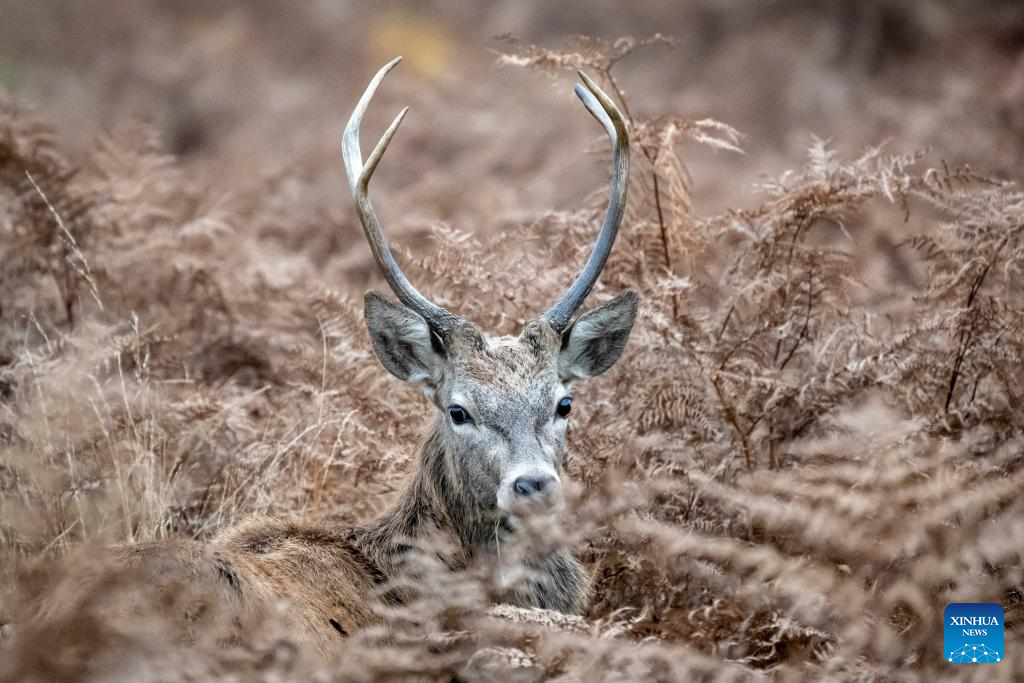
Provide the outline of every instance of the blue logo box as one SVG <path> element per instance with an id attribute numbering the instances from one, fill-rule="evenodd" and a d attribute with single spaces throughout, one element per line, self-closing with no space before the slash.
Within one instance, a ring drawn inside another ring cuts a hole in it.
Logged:
<path id="1" fill-rule="evenodd" d="M 947 606 L 944 611 L 944 655 L 947 661 L 953 663 L 998 663 L 1004 658 L 1004 611 L 1001 605 L 994 603 L 954 603 Z"/>

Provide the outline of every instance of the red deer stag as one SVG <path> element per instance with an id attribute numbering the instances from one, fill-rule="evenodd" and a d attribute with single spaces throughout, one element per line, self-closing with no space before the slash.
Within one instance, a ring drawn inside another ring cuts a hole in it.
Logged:
<path id="1" fill-rule="evenodd" d="M 629 149 L 625 121 L 613 101 L 584 73 L 574 91 L 610 136 L 614 149 L 611 199 L 593 251 L 579 276 L 543 315 L 525 324 L 518 337 L 490 337 L 472 323 L 431 302 L 410 283 L 394 259 L 368 196 L 368 183 L 408 109 L 401 111 L 364 164 L 358 137 L 363 115 L 382 80 L 401 60 L 395 59 L 376 74 L 357 104 L 345 130 L 342 147 L 349 185 L 372 253 L 400 304 L 372 291 L 365 294 L 365 319 L 376 354 L 387 371 L 419 388 L 437 408 L 437 418 L 420 451 L 417 468 L 401 497 L 385 515 L 362 526 L 337 528 L 258 520 L 225 530 L 207 543 L 184 541 L 123 547 L 117 552 L 128 564 L 153 575 L 177 574 L 210 581 L 219 598 L 245 610 L 261 610 L 273 602 L 287 603 L 286 618 L 298 635 L 327 654 L 341 638 L 377 620 L 371 598 L 376 588 L 398 574 L 404 557 L 416 539 L 440 530 L 453 536 L 459 551 L 448 561 L 457 568 L 495 551 L 498 533 L 514 533 L 515 517 L 529 511 L 553 512 L 561 497 L 562 465 L 573 383 L 606 372 L 620 357 L 634 323 L 638 297 L 630 290 L 570 322 L 598 279 L 613 246 L 625 206 L 629 172 Z M 566 548 L 559 548 L 531 562 L 536 571 L 524 585 L 514 588 L 508 599 L 521 606 L 576 612 L 585 606 L 590 588 L 587 573 Z"/>

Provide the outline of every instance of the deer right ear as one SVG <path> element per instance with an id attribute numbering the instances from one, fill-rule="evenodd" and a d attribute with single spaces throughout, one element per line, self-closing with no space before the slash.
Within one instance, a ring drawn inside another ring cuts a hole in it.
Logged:
<path id="1" fill-rule="evenodd" d="M 559 373 L 564 382 L 593 377 L 607 371 L 621 356 L 635 320 L 638 304 L 638 297 L 633 291 L 627 290 L 614 299 L 580 316 L 562 336 L 562 347 L 558 360 Z"/>
<path id="2" fill-rule="evenodd" d="M 432 339 L 432 333 L 426 320 L 406 307 L 391 301 L 377 292 L 371 291 L 364 296 L 364 316 L 374 350 L 383 366 L 398 378 L 420 386 L 428 395 L 440 378 L 440 371 L 443 358 L 436 340 Z"/>

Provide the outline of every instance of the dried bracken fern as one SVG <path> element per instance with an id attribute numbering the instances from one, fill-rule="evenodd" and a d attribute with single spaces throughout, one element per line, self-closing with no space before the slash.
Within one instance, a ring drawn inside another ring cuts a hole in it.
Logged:
<path id="1" fill-rule="evenodd" d="M 291 516 L 328 525 L 367 520 L 396 496 L 429 409 L 425 401 L 378 368 L 363 326 L 360 296 L 370 276 L 337 241 L 360 242 L 351 218 L 305 208 L 287 176 L 270 177 L 253 196 L 228 197 L 192 181 L 145 127 L 117 128 L 77 165 L 38 116 L 5 102 L 0 110 L 0 194 L 3 198 L 0 332 L 0 578 L 9 589 L 0 604 L 0 680 L 130 677 L 134 679 L 359 680 L 382 678 L 743 680 L 760 678 L 935 681 L 955 678 L 941 656 L 941 608 L 948 602 L 997 601 L 1007 607 L 1007 641 L 1020 641 L 1024 510 L 1021 503 L 1024 360 L 1022 285 L 1024 198 L 1013 186 L 975 172 L 877 148 L 849 161 L 818 140 L 803 167 L 764 181 L 754 207 L 699 216 L 681 146 L 688 141 L 735 153 L 743 138 L 727 124 L 673 115 L 642 117 L 626 102 L 611 70 L 636 48 L 666 40 L 576 41 L 559 51 L 515 43 L 499 63 L 549 72 L 587 68 L 627 107 L 637 149 L 629 211 L 595 300 L 628 285 L 642 293 L 641 319 L 617 370 L 581 391 L 570 432 L 569 477 L 579 483 L 561 528 L 538 528 L 503 549 L 502 565 L 443 569 L 443 539 L 421 549 L 389 590 L 403 590 L 405 605 L 380 604 L 385 623 L 341 641 L 329 669 L 296 646 L 274 616 L 201 611 L 203 588 L 152 580 L 106 565 L 88 544 L 209 536 L 251 515 Z M 551 213 L 514 225 L 516 249 L 503 249 L 509 233 L 474 234 L 435 225 L 426 248 L 398 252 L 414 281 L 438 300 L 493 332 L 512 333 L 568 278 L 589 249 L 601 206 Z M 594 601 L 584 618 L 496 605 L 508 575 L 527 570 L 531 549 L 558 539 L 574 544 L 594 577 Z M 1020 649 L 1008 648 L 1007 677 L 1024 670 Z M 182 611 L 210 634 L 176 632 Z M 324 268 L 339 276 L 343 292 L 325 287 Z M 306 251 L 305 242 L 329 246 L 330 257 Z M 75 561 L 52 562 L 85 542 Z"/>

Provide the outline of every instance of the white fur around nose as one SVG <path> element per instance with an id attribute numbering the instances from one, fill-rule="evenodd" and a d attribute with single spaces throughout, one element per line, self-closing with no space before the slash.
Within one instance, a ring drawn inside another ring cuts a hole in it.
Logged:
<path id="1" fill-rule="evenodd" d="M 544 493 L 543 500 L 531 500 L 530 505 L 545 504 L 552 507 L 560 500 L 561 488 L 560 478 L 554 468 L 546 463 L 522 463 L 516 465 L 503 477 L 497 493 L 497 504 L 500 509 L 506 512 L 513 512 L 518 508 L 522 506 L 522 502 L 515 492 L 513 487 L 516 480 L 521 477 L 528 477 L 532 479 L 552 478 L 554 482 L 551 486 L 551 490 Z"/>

